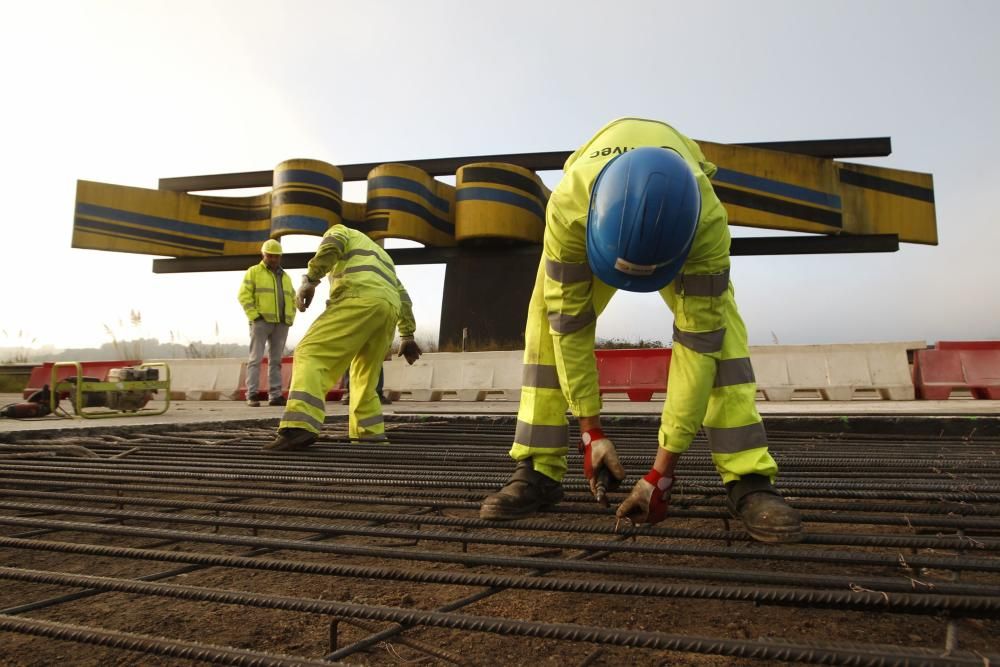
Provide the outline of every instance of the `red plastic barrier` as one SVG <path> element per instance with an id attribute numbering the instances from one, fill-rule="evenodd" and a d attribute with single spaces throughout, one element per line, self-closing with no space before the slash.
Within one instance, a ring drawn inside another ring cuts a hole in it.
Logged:
<path id="1" fill-rule="evenodd" d="M 266 357 L 262 359 L 259 371 L 258 390 L 258 400 L 268 400 L 269 374 L 269 361 Z M 291 380 L 293 361 L 293 356 L 282 357 L 281 377 L 282 389 L 282 396 L 287 399 Z M 326 395 L 326 400 L 340 401 L 343 395 L 342 377 Z M 241 381 L 237 394 L 237 400 L 246 400 L 246 383 L 244 377 Z"/>
<path id="2" fill-rule="evenodd" d="M 97 378 L 102 381 L 106 379 L 109 369 L 140 365 L 141 360 L 122 360 L 120 361 L 89 361 L 81 362 L 82 376 Z M 52 368 L 55 362 L 44 362 L 33 369 L 26 387 L 23 391 L 23 397 L 27 398 L 34 392 L 51 383 Z M 57 382 L 76 375 L 76 369 L 71 366 L 62 366 L 57 369 Z"/>
<path id="3" fill-rule="evenodd" d="M 1000 350 L 1000 341 L 939 341 L 935 345 L 936 349 L 947 350 Z"/>
<path id="4" fill-rule="evenodd" d="M 918 399 L 943 400 L 948 398 L 954 389 L 967 389 L 977 399 L 1000 399 L 1000 349 L 932 349 L 916 351 L 914 358 L 914 385 Z"/>
<path id="5" fill-rule="evenodd" d="M 595 350 L 599 380 L 600 393 L 626 393 L 631 401 L 650 401 L 654 393 L 666 391 L 671 353 L 670 348 L 648 348 L 646 349 L 627 349 Z"/>
<path id="6" fill-rule="evenodd" d="M 257 400 L 268 400 L 269 378 L 269 359 L 265 356 L 261 361 L 259 369 L 258 386 L 258 393 Z M 281 378 L 282 396 L 287 398 L 291 375 L 292 362 L 293 356 L 282 357 L 281 370 Z M 237 391 L 236 396 L 238 400 L 246 400 L 246 378 L 245 373 L 241 374 L 240 385 Z"/>

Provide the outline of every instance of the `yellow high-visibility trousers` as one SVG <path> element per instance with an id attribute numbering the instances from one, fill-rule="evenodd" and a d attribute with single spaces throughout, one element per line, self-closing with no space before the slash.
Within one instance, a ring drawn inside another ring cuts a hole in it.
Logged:
<path id="1" fill-rule="evenodd" d="M 392 343 L 399 313 L 391 303 L 380 298 L 362 297 L 348 297 L 328 305 L 325 311 L 316 319 L 295 349 L 290 391 L 287 405 L 278 428 L 299 428 L 319 433 L 325 418 L 325 395 L 350 367 L 349 438 L 378 441 L 384 439 L 384 425 L 380 402 L 375 390 L 383 361 Z"/>
<path id="2" fill-rule="evenodd" d="M 733 482 L 748 474 L 758 474 L 774 480 L 779 470 L 768 448 L 766 431 L 756 405 L 757 390 L 750 359 L 745 325 L 737 309 L 731 282 L 723 294 L 714 298 L 712 308 L 724 333 L 721 349 L 716 353 L 701 354 L 676 341 L 672 347 L 672 357 L 668 379 L 668 391 L 661 417 L 661 424 L 658 437 L 660 446 L 677 453 L 686 452 L 700 425 L 705 432 L 712 460 L 724 484 Z M 673 313 L 683 309 L 673 288 L 669 286 L 659 293 Z M 705 402 L 698 404 L 688 399 L 692 395 L 705 396 Z M 692 392 L 674 391 L 674 388 L 697 388 Z M 688 302 L 700 298 L 688 296 Z"/>
<path id="3" fill-rule="evenodd" d="M 568 425 L 566 414 L 568 403 L 559 385 L 556 358 L 544 295 L 545 268 L 543 259 L 539 266 L 529 306 L 525 336 L 524 369 L 516 430 L 510 456 L 517 461 L 531 457 L 535 470 L 557 481 L 561 481 L 567 469 Z M 595 313 L 599 316 L 615 293 L 615 289 L 594 278 L 592 285 L 592 297 Z M 582 329 L 593 335 L 596 329 L 596 320 Z"/>

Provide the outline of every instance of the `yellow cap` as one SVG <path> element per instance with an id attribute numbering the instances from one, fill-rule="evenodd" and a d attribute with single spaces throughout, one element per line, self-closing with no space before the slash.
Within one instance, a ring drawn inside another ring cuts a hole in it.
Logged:
<path id="1" fill-rule="evenodd" d="M 279 242 L 273 239 L 269 239 L 263 244 L 261 248 L 261 252 L 265 254 L 282 255 L 282 248 Z"/>

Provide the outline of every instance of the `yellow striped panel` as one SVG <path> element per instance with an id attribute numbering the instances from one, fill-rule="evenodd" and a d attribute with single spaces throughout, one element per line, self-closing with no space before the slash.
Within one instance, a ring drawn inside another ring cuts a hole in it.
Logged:
<path id="1" fill-rule="evenodd" d="M 72 247 L 177 257 L 256 254 L 270 233 L 269 193 L 255 197 L 239 198 L 204 197 L 180 193 L 100 183 L 80 180 L 77 184 Z"/>
<path id="2" fill-rule="evenodd" d="M 515 240 L 537 243 L 542 241 L 545 223 L 545 208 L 550 192 L 535 173 L 519 166 L 502 163 L 475 163 L 461 167 L 456 175 L 455 239 L 460 242 L 493 239 Z"/>
<path id="3" fill-rule="evenodd" d="M 845 226 L 836 168 L 831 160 L 755 148 L 699 142 L 707 159 L 717 165 L 719 171 L 711 178 L 713 187 L 726 208 L 730 224 L 753 227 L 793 231 L 834 234 L 840 233 Z"/>
<path id="4" fill-rule="evenodd" d="M 454 220 L 455 198 L 455 187 L 437 181 L 421 169 L 404 164 L 384 164 L 373 169 L 368 176 L 366 218 L 368 227 L 365 231 L 374 239 L 390 237 L 407 239 L 422 243 L 427 246 L 452 246 L 456 245 Z"/>
<path id="5" fill-rule="evenodd" d="M 898 234 L 900 241 L 933 245 L 937 245 L 936 217 L 932 176 L 929 174 L 847 163 L 837 163 L 845 219 L 844 230 L 854 234 Z"/>
<path id="6" fill-rule="evenodd" d="M 756 148 L 699 142 L 706 156 L 719 170 L 712 178 L 713 186 L 727 209 L 730 224 L 782 230 L 834 234 L 845 233 L 859 235 L 897 233 L 901 242 L 937 244 L 936 218 L 932 178 L 930 174 L 848 163 Z"/>
<path id="7" fill-rule="evenodd" d="M 273 171 L 272 212 L 272 235 L 277 236 L 288 234 L 307 234 L 322 235 L 329 227 L 342 221 L 342 195 L 343 173 L 338 167 L 318 160 L 292 159 L 280 163 Z"/>

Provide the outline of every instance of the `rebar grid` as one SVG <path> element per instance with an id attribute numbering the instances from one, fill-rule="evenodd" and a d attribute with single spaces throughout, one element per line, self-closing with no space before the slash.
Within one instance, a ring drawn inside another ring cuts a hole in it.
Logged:
<path id="1" fill-rule="evenodd" d="M 548 515 L 501 524 L 479 520 L 479 500 L 505 482 L 512 466 L 506 455 L 514 425 L 508 420 L 491 418 L 388 422 L 391 444 L 361 446 L 345 440 L 343 422 L 331 424 L 311 450 L 276 456 L 259 450 L 274 435 L 270 427 L 195 426 L 150 432 L 141 428 L 92 436 L 21 440 L 0 471 L 0 555 L 0 579 L 17 588 L 22 604 L 0 604 L 0 629 L 178 657 L 196 637 L 115 639 L 115 631 L 95 627 L 82 597 L 128 595 L 159 599 L 288 611 L 345 619 L 391 623 L 384 630 L 365 623 L 368 638 L 300 659 L 341 658 L 400 636 L 422 658 L 457 664 L 463 652 L 420 639 L 434 628 L 483 633 L 501 643 L 504 637 L 544 638 L 553 656 L 578 641 L 644 651 L 638 662 L 664 651 L 827 664 L 975 664 L 1000 660 L 997 644 L 965 651 L 956 622 L 968 618 L 1000 630 L 1000 442 L 995 438 L 798 433 L 771 433 L 771 448 L 782 470 L 779 488 L 803 513 L 808 532 L 802 544 L 781 547 L 756 544 L 724 512 L 723 489 L 700 440 L 682 460 L 670 519 L 659 526 L 616 530 L 612 512 L 594 504 L 580 475 L 580 458 L 571 452 L 566 500 Z M 558 613 L 532 620 L 478 613 L 482 604 L 540 594 L 559 594 L 583 601 L 635 598 L 635 604 L 720 604 L 738 619 L 789 606 L 807 613 L 873 612 L 902 618 L 951 619 L 939 640 L 951 651 L 914 645 L 825 641 L 829 637 L 749 640 L 634 628 L 562 623 Z M 419 607 L 423 592 L 430 608 L 422 610 L 254 592 L 250 572 L 377 583 L 394 592 L 404 583 Z M 655 454 L 656 425 L 642 420 L 615 420 L 608 426 L 631 477 L 612 500 L 619 500 Z M 68 563 L 112 562 L 124 575 L 90 576 L 29 566 L 31 558 L 57 554 Z M 82 625 L 68 631 L 22 615 L 65 606 Z M 153 582 L 182 574 L 223 576 L 225 588 Z M 201 659 L 239 665 L 245 656 L 214 645 Z M 257 664 L 285 664 L 287 649 L 268 647 Z M 452 586 L 480 589 L 443 604 L 432 601 Z M 158 575 L 142 574 L 156 561 L 182 566 Z M 51 596 L 52 589 L 87 592 Z M 67 454 L 85 447 L 93 457 Z M 45 532 L 58 539 L 28 539 Z M 242 556 L 225 552 L 250 547 Z"/>

